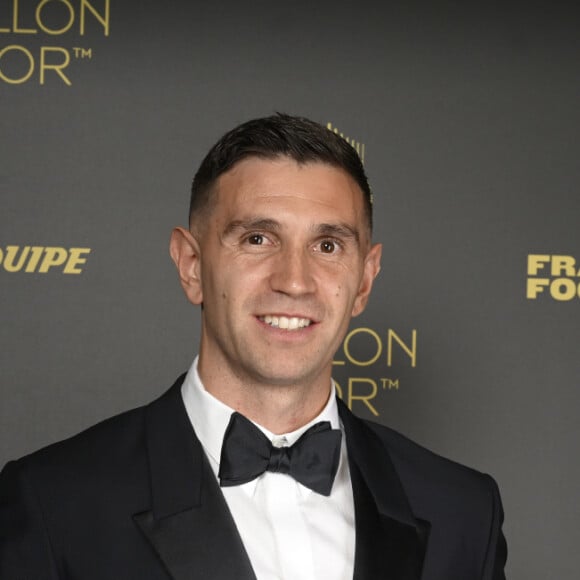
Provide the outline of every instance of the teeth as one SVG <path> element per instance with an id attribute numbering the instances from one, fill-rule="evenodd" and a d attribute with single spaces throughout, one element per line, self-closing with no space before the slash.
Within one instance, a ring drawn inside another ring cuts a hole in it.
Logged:
<path id="1" fill-rule="evenodd" d="M 268 315 L 260 317 L 262 321 L 271 326 L 277 328 L 289 330 L 294 330 L 304 328 L 310 325 L 311 323 L 310 319 L 294 317 L 289 318 L 284 316 L 275 316 Z"/>

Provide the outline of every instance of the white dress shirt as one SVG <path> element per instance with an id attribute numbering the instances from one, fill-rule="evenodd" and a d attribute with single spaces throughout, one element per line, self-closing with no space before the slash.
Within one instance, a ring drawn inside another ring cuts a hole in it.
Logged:
<path id="1" fill-rule="evenodd" d="M 354 568 L 355 534 L 354 505 L 345 443 L 343 434 L 339 467 L 330 496 L 326 497 L 303 486 L 286 474 L 266 472 L 254 480 L 239 486 L 221 488 L 258 580 L 352 580 Z M 233 410 L 205 390 L 198 374 L 196 357 L 182 385 L 182 395 L 188 415 L 217 479 L 223 438 Z M 283 435 L 275 435 L 259 425 L 255 425 L 276 445 L 292 445 L 310 426 L 320 421 L 330 421 L 332 429 L 341 429 L 335 395 L 335 389 L 333 384 L 327 404 L 319 416 L 297 430 Z"/>

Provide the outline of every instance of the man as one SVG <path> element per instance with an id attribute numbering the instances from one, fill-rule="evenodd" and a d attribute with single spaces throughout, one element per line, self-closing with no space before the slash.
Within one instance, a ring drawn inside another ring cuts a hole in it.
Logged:
<path id="1" fill-rule="evenodd" d="M 501 531 L 502 513 L 497 487 L 490 477 L 440 458 L 384 427 L 356 419 L 336 397 L 331 377 L 332 360 L 352 317 L 363 311 L 380 266 L 381 246 L 371 244 L 371 193 L 360 160 L 350 145 L 323 127 L 305 119 L 280 115 L 248 122 L 223 136 L 204 159 L 193 181 L 189 229 L 175 228 L 169 247 L 188 301 L 202 307 L 201 349 L 188 373 L 157 401 L 99 424 L 82 434 L 6 466 L 0 480 L 0 576 L 1 580 L 224 579 L 502 580 L 507 548 Z"/>

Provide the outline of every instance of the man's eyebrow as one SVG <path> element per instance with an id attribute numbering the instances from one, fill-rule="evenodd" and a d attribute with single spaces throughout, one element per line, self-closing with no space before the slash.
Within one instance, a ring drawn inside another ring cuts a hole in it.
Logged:
<path id="1" fill-rule="evenodd" d="M 360 235 L 357 229 L 346 223 L 339 223 L 335 224 L 331 223 L 323 223 L 315 226 L 315 230 L 318 235 L 348 239 L 354 239 L 357 244 L 360 242 Z"/>
<path id="2" fill-rule="evenodd" d="M 281 224 L 274 219 L 257 217 L 255 218 L 244 220 L 235 220 L 228 223 L 224 230 L 223 235 L 229 235 L 237 230 L 248 231 L 258 230 L 275 231 L 279 231 L 281 228 Z"/>
<path id="3" fill-rule="evenodd" d="M 271 231 L 276 232 L 282 229 L 282 224 L 273 218 L 257 217 L 243 220 L 234 220 L 228 223 L 224 230 L 223 235 L 226 236 L 238 231 L 246 232 L 257 231 Z M 360 235 L 357 229 L 346 223 L 323 223 L 319 224 L 315 224 L 312 229 L 315 235 L 333 237 L 345 239 L 352 239 L 358 244 L 360 240 Z"/>

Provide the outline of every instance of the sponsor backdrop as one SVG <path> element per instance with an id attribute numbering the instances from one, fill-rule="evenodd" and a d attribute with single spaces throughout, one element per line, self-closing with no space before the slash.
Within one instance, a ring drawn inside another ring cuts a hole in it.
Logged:
<path id="1" fill-rule="evenodd" d="M 197 347 L 199 314 L 183 297 L 166 249 L 172 226 L 186 223 L 189 184 L 198 162 L 220 134 L 242 121 L 279 111 L 308 116 L 343 134 L 362 156 L 374 189 L 376 236 L 385 246 L 383 269 L 367 312 L 355 320 L 335 360 L 335 374 L 344 400 L 359 415 L 388 424 L 439 453 L 494 475 L 502 489 L 510 554 L 508 572 L 513 580 L 577 579 L 580 541 L 580 420 L 580 171 L 578 137 L 580 131 L 579 14 L 573 3 L 359 2 L 207 2 L 92 0 L 0 0 L 0 463 L 72 434 L 105 417 L 154 398 L 188 367 Z"/>

